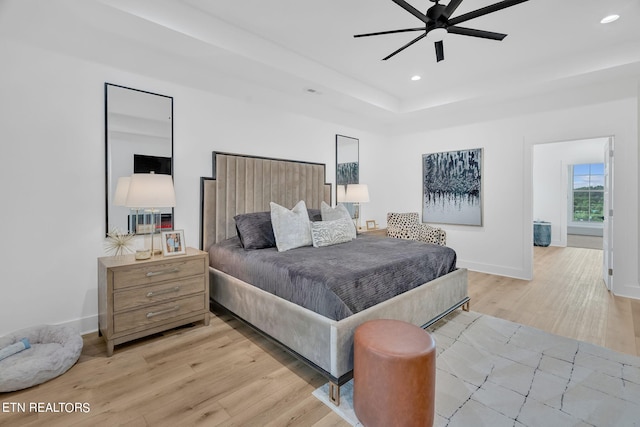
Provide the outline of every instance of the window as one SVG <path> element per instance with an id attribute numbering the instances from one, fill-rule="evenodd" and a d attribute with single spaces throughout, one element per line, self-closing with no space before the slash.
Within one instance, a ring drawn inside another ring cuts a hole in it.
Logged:
<path id="1" fill-rule="evenodd" d="M 604 163 L 596 163 L 594 164 L 578 164 L 573 166 L 573 188 L 572 221 L 576 222 L 603 223 L 604 189 Z"/>

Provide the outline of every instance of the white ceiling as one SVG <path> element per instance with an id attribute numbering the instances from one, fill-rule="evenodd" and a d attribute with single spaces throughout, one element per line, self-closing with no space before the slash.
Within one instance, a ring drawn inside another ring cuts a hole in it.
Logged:
<path id="1" fill-rule="evenodd" d="M 504 116 L 585 102 L 593 102 L 635 95 L 640 74 L 640 0 L 532 0 L 464 23 L 464 26 L 509 34 L 502 42 L 449 34 L 444 42 L 446 60 L 436 63 L 433 43 L 424 39 L 387 61 L 381 59 L 420 34 L 406 33 L 354 39 L 354 34 L 421 26 L 421 22 L 390 0 L 159 0 L 3 0 L 0 4 L 0 36 L 19 38 L 50 48 L 143 72 L 145 67 L 155 70 L 156 76 L 200 88 L 256 101 L 268 98 L 287 108 L 327 118 L 339 116 L 357 125 L 365 122 L 389 128 L 418 124 L 443 125 Z M 464 0 L 454 16 L 497 2 L 493 0 Z M 618 21 L 607 25 L 599 24 L 600 19 L 613 12 L 622 16 Z M 433 4 L 427 0 L 409 0 L 417 9 L 424 11 Z M 29 13 L 29 23 L 14 16 Z M 419 82 L 409 80 L 414 73 L 423 76 Z M 144 63 L 135 60 L 143 51 Z"/>

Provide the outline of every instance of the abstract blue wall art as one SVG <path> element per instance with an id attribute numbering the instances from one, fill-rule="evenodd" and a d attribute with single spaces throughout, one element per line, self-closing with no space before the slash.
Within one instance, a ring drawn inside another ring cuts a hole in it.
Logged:
<path id="1" fill-rule="evenodd" d="M 465 150 L 426 154 L 422 155 L 423 170 L 423 207 L 422 218 L 423 222 L 482 226 L 482 148 Z"/>

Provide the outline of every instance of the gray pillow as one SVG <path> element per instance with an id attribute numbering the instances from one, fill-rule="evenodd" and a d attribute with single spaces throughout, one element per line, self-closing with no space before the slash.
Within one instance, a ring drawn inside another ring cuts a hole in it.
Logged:
<path id="1" fill-rule="evenodd" d="M 339 204 L 334 208 L 327 204 L 326 202 L 322 201 L 321 206 L 321 215 L 323 221 L 332 221 L 342 219 L 348 219 L 352 226 L 352 238 L 356 238 L 357 232 L 355 225 L 348 211 L 344 205 Z"/>
<path id="2" fill-rule="evenodd" d="M 238 235 L 243 248 L 248 249 L 260 249 L 274 247 L 276 246 L 276 242 L 271 221 L 271 213 L 267 211 L 265 212 L 259 212 L 236 215 L 234 218 Z"/>
<path id="3" fill-rule="evenodd" d="M 312 245 L 311 230 L 309 217 L 304 200 L 299 202 L 290 210 L 270 201 L 271 213 L 271 220 L 277 248 L 279 252 L 285 251 L 299 247 Z"/>
<path id="4" fill-rule="evenodd" d="M 320 209 L 307 209 L 310 221 L 322 221 L 322 218 Z"/>
<path id="5" fill-rule="evenodd" d="M 353 240 L 355 237 L 354 226 L 352 220 L 343 218 L 343 219 L 313 222 L 311 224 L 311 230 L 313 246 L 318 247 L 328 246 Z"/>

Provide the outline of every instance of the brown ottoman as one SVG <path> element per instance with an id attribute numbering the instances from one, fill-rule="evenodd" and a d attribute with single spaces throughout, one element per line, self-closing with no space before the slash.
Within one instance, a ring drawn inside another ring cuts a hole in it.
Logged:
<path id="1" fill-rule="evenodd" d="M 432 426 L 434 421 L 436 350 L 435 342 L 429 333 L 417 326 L 397 320 L 380 319 L 366 322 L 356 329 L 354 337 L 354 410 L 359 420 L 366 426 Z"/>

